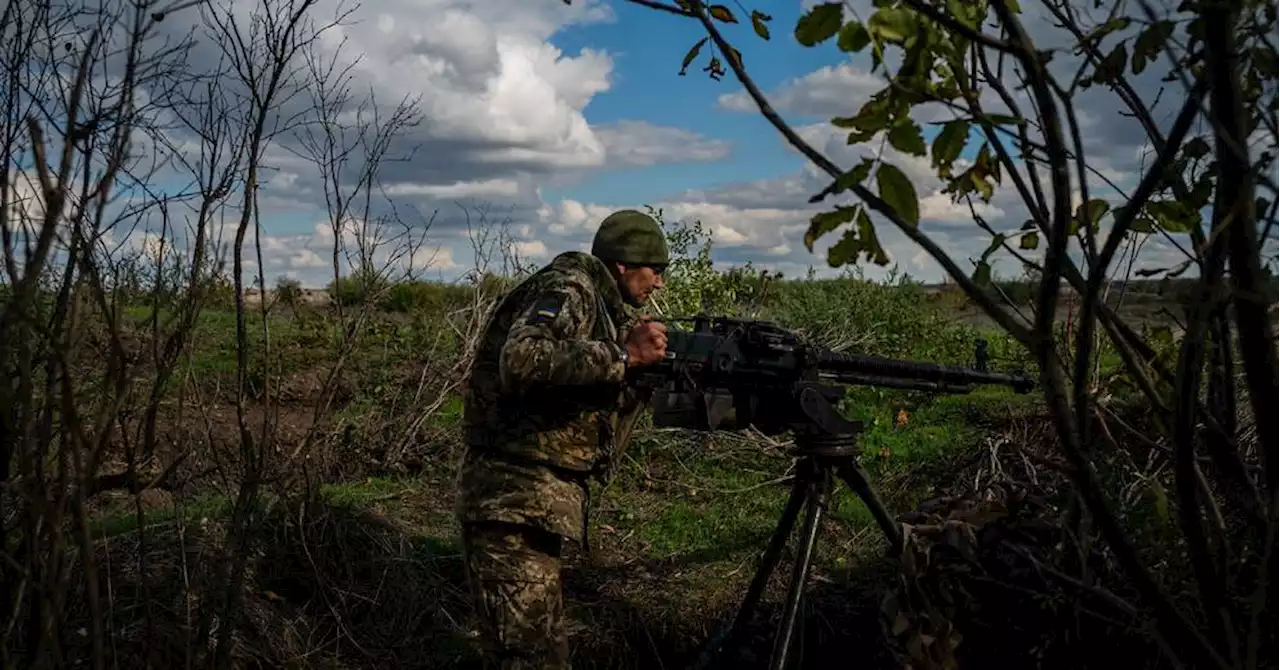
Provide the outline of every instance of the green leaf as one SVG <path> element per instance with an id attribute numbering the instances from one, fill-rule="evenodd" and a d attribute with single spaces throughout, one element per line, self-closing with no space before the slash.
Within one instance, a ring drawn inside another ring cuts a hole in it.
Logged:
<path id="1" fill-rule="evenodd" d="M 840 267 L 847 264 L 856 259 L 860 242 L 857 238 L 857 229 L 850 229 L 845 232 L 841 239 L 829 248 L 827 252 L 828 264 L 832 267 Z"/>
<path id="2" fill-rule="evenodd" d="M 901 7 L 887 7 L 877 10 L 869 19 L 867 25 L 868 32 L 879 41 L 889 43 L 900 43 L 905 41 L 907 37 L 915 34 L 914 16 L 908 9 Z"/>
<path id="3" fill-rule="evenodd" d="M 1087 205 L 1083 203 L 1078 207 L 1072 220 L 1069 225 L 1069 234 L 1074 235 L 1078 230 L 1080 225 L 1083 221 L 1087 221 L 1090 229 L 1096 230 L 1101 219 L 1110 210 L 1110 205 L 1106 201 L 1099 199 L 1090 199 Z"/>
<path id="4" fill-rule="evenodd" d="M 708 37 L 703 37 L 690 48 L 683 59 L 682 66 L 679 72 L 679 76 L 685 76 L 687 68 L 697 57 L 701 49 L 708 39 Z"/>
<path id="5" fill-rule="evenodd" d="M 888 265 L 889 259 L 879 240 L 872 222 L 865 209 L 859 209 L 857 220 L 860 235 L 864 243 L 863 249 L 875 264 L 881 266 Z"/>
<path id="6" fill-rule="evenodd" d="M 964 25 L 972 29 L 976 29 L 978 25 L 972 5 L 964 0 L 946 0 L 946 5 L 947 13 Z"/>
<path id="7" fill-rule="evenodd" d="M 987 248 L 984 251 L 981 257 L 982 262 L 987 260 L 990 256 L 998 250 L 1001 249 L 1006 239 L 1005 235 L 1001 233 L 997 233 L 992 235 L 992 238 Z"/>
<path id="8" fill-rule="evenodd" d="M 1019 247 L 1024 250 L 1035 250 L 1038 246 L 1038 234 L 1035 232 L 1031 232 L 1021 235 L 1019 242 Z"/>
<path id="9" fill-rule="evenodd" d="M 870 158 L 864 158 L 862 162 L 854 168 L 842 174 L 836 181 L 837 189 L 836 193 L 845 191 L 866 180 L 874 164 L 874 160 Z"/>
<path id="10" fill-rule="evenodd" d="M 736 64 L 740 67 L 742 66 L 741 54 L 739 50 L 732 46 L 729 46 L 729 53 L 725 54 L 727 59 Z"/>
<path id="11" fill-rule="evenodd" d="M 1172 36 L 1175 26 L 1173 21 L 1163 20 L 1152 24 L 1142 31 L 1134 42 L 1131 70 L 1134 74 L 1139 74 L 1144 71 L 1147 63 L 1157 59 L 1163 50 L 1165 42 Z"/>
<path id="12" fill-rule="evenodd" d="M 770 40 L 770 31 L 767 22 L 773 19 L 771 16 L 758 10 L 752 10 L 751 17 L 753 28 L 757 35 L 766 40 Z"/>
<path id="13" fill-rule="evenodd" d="M 1193 227 L 1200 224 L 1200 213 L 1181 202 L 1169 200 L 1170 201 L 1155 201 L 1147 203 L 1147 210 L 1159 227 L 1170 233 L 1188 233 Z"/>
<path id="14" fill-rule="evenodd" d="M 1139 215 L 1134 221 L 1130 228 L 1130 232 L 1142 233 L 1147 234 L 1154 233 L 1155 229 L 1155 223 L 1151 218 L 1145 215 Z"/>
<path id="15" fill-rule="evenodd" d="M 1123 72 L 1128 59 L 1127 42 L 1121 42 L 1098 64 L 1092 76 L 1093 82 L 1109 83 L 1114 82 Z"/>
<path id="16" fill-rule="evenodd" d="M 726 23 L 737 23 L 738 21 L 729 8 L 723 5 L 712 5 L 707 8 L 711 16 L 716 19 Z"/>
<path id="17" fill-rule="evenodd" d="M 972 168 L 966 172 L 974 189 L 980 193 L 981 197 L 984 202 L 989 202 L 994 194 L 994 185 L 987 180 L 984 173 L 975 168 Z"/>
<path id="18" fill-rule="evenodd" d="M 1207 141 L 1202 137 L 1194 137 L 1186 142 L 1183 150 L 1185 155 L 1193 159 L 1199 159 L 1210 153 L 1211 148 Z"/>
<path id="19" fill-rule="evenodd" d="M 833 125 L 843 128 L 855 128 L 858 132 L 849 134 L 848 143 L 852 144 L 866 140 L 887 127 L 889 120 L 889 114 L 888 97 L 877 94 L 878 95 L 865 102 L 854 117 L 839 117 L 832 120 Z"/>
<path id="20" fill-rule="evenodd" d="M 864 25 L 857 21 L 852 21 L 844 25 L 840 30 L 837 42 L 837 46 L 841 51 L 849 53 L 858 53 L 870 43 L 870 35 Z"/>
<path id="21" fill-rule="evenodd" d="M 832 37 L 840 30 L 843 20 L 843 3 L 837 2 L 826 2 L 815 6 L 798 20 L 795 30 L 796 40 L 803 46 L 812 47 Z"/>
<path id="22" fill-rule="evenodd" d="M 833 268 L 857 262 L 860 255 L 864 254 L 879 266 L 888 265 L 889 259 L 878 239 L 874 226 L 865 210 L 859 206 L 856 213 L 857 225 L 846 230 L 838 242 L 828 249 L 828 262 Z"/>
<path id="23" fill-rule="evenodd" d="M 990 285 L 991 281 L 991 269 L 987 261 L 983 260 L 977 263 L 974 271 L 971 277 L 972 281 L 980 287 L 985 287 Z"/>
<path id="24" fill-rule="evenodd" d="M 1109 34 L 1118 30 L 1122 30 L 1130 25 L 1131 19 L 1124 17 L 1114 18 L 1095 28 L 1089 33 L 1085 35 L 1081 41 L 1083 43 L 1098 43 Z M 1075 52 L 1079 53 L 1084 49 L 1082 48 Z"/>
<path id="25" fill-rule="evenodd" d="M 876 173 L 877 184 L 879 188 L 879 195 L 894 211 L 899 217 L 909 225 L 914 226 L 918 225 L 919 219 L 919 205 L 917 195 L 913 185 L 901 170 L 889 163 L 882 163 Z"/>
<path id="26" fill-rule="evenodd" d="M 943 173 L 943 176 L 950 176 L 951 167 L 954 162 L 961 154 L 969 138 L 970 123 L 965 120 L 953 120 L 945 123 L 942 130 L 935 138 L 932 145 L 931 155 L 932 165 Z"/>
<path id="27" fill-rule="evenodd" d="M 919 127 L 910 117 L 902 116 L 890 129 L 888 139 L 891 145 L 900 152 L 923 157 L 928 151 Z"/>
<path id="28" fill-rule="evenodd" d="M 804 237 L 804 242 L 809 252 L 813 252 L 813 244 L 822 237 L 840 226 L 853 220 L 860 206 L 838 206 L 835 210 L 816 214 L 811 218 L 810 225 Z"/>

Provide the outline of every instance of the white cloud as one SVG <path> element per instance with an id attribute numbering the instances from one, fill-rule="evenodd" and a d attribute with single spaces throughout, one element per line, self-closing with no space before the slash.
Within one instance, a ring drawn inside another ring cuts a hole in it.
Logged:
<path id="1" fill-rule="evenodd" d="M 433 184 L 399 183 L 389 185 L 385 190 L 390 196 L 424 196 L 436 199 L 495 198 L 515 197 L 521 192 L 521 185 L 517 179 L 496 178 L 479 181 L 458 181 L 451 184 Z"/>
<path id="2" fill-rule="evenodd" d="M 537 259 L 543 259 L 548 257 L 549 253 L 548 249 L 542 241 L 523 241 L 514 243 L 514 249 L 518 255 L 524 258 Z"/>
<path id="3" fill-rule="evenodd" d="M 848 62 L 825 66 L 802 76 L 789 79 L 768 95 L 769 102 L 777 111 L 829 117 L 852 115 L 873 94 L 886 86 L 882 75 L 872 74 Z M 744 90 L 720 95 L 717 104 L 723 108 L 739 112 L 758 113 L 758 106 Z"/>
<path id="4" fill-rule="evenodd" d="M 714 161 L 727 157 L 730 152 L 730 143 L 725 141 L 709 139 L 687 129 L 654 125 L 644 121 L 629 120 L 598 126 L 594 130 L 605 144 L 609 163 L 620 166 L 651 166 L 656 164 L 689 161 Z"/>

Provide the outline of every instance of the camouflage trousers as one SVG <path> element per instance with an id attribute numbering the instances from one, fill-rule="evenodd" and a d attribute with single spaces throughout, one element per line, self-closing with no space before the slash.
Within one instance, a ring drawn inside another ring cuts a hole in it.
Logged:
<path id="1" fill-rule="evenodd" d="M 530 526 L 497 522 L 465 523 L 462 532 L 468 581 L 485 648 L 485 666 L 509 670 L 541 668 L 569 669 L 567 630 L 565 626 L 561 578 L 561 557 L 562 537 Z"/>

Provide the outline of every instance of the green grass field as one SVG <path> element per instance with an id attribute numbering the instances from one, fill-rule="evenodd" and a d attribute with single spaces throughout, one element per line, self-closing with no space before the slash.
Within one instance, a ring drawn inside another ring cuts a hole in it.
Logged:
<path id="1" fill-rule="evenodd" d="M 373 305 L 359 291 L 342 292 L 345 322 L 330 308 L 275 302 L 265 316 L 255 310 L 245 320 L 252 348 L 246 373 L 250 427 L 270 416 L 277 445 L 257 506 L 243 627 L 236 639 L 236 657 L 273 667 L 467 667 L 476 660 L 452 505 L 460 407 L 454 364 L 466 341 L 451 325 L 474 294 L 466 288 L 420 284 L 398 286 Z M 689 663 L 741 599 L 787 499 L 795 462 L 776 441 L 738 432 L 708 434 L 655 428 L 645 418 L 611 480 L 594 485 L 590 549 L 566 547 L 566 588 L 580 667 L 677 667 Z M 115 644 L 161 666 L 185 657 L 198 627 L 193 619 L 160 625 L 165 644 L 155 644 L 155 610 L 188 611 L 195 564 L 224 562 L 221 545 L 240 485 L 235 404 L 237 361 L 234 313 L 216 304 L 202 312 L 159 414 L 159 463 L 186 452 L 177 487 L 131 495 L 114 491 L 93 501 L 91 524 L 104 573 L 117 585 L 112 610 Z M 934 522 L 976 512 L 936 510 L 964 497 L 980 505 L 1026 509 L 1026 501 L 1005 495 L 1008 482 L 1020 483 L 1056 510 L 1073 504 L 1053 463 L 1053 441 L 1038 392 L 1020 396 L 1000 387 L 944 396 L 871 388 L 850 388 L 840 410 L 863 423 L 861 464 L 894 516 L 919 529 L 914 547 L 957 546 L 955 537 L 933 536 Z M 854 279 L 753 282 L 751 276 L 729 273 L 695 284 L 675 276 L 664 302 L 669 313 L 736 313 L 774 320 L 822 344 L 868 354 L 970 365 L 976 338 L 986 338 L 996 370 L 1033 370 L 1033 364 L 1009 339 L 978 318 L 963 298 L 904 280 L 878 284 Z M 926 628 L 899 626 L 893 603 L 911 591 L 865 504 L 841 485 L 822 528 L 806 593 L 801 640 L 809 667 L 822 656 L 862 659 L 861 667 L 896 667 L 893 653 L 919 652 Z M 957 619 L 976 642 L 960 646 L 979 665 L 1053 652 L 1069 667 L 1073 653 L 1058 626 L 1067 594 L 1049 592 L 1034 616 L 1007 602 L 1005 613 Z M 747 667 L 766 661 L 796 546 L 792 540 L 751 629 Z M 126 330 L 142 339 L 166 312 L 135 304 L 123 313 Z M 1081 627 L 1108 644 L 1141 646 L 1127 624 Z M 1011 527 L 1050 513 L 1004 511 L 989 516 Z M 992 643 L 991 625 L 1027 629 L 1010 642 Z M 1099 363 L 1104 374 L 1117 360 L 1104 348 Z M 1154 496 L 1136 500 L 1135 508 L 1152 509 Z M 140 616 L 154 633 L 142 643 Z M 306 443 L 304 456 L 286 456 Z M 1153 528 L 1169 523 L 1153 514 Z"/>

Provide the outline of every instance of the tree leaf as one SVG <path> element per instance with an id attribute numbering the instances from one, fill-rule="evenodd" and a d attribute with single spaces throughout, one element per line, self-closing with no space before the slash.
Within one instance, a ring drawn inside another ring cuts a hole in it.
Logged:
<path id="1" fill-rule="evenodd" d="M 1134 42 L 1131 70 L 1134 74 L 1139 74 L 1144 71 L 1147 63 L 1158 58 L 1163 49 L 1165 43 L 1173 34 L 1175 23 L 1169 20 L 1162 20 L 1152 24 L 1142 31 Z"/>
<path id="2" fill-rule="evenodd" d="M 1078 207 L 1072 220 L 1069 225 L 1069 234 L 1073 235 L 1078 231 L 1080 223 L 1087 221 L 1090 229 L 1096 230 L 1101 219 L 1110 210 L 1110 205 L 1104 200 L 1096 199 L 1090 199 L 1086 206 L 1084 202 Z"/>
<path id="3" fill-rule="evenodd" d="M 928 152 L 919 126 L 907 116 L 902 116 L 891 128 L 888 135 L 888 140 L 893 147 L 901 152 L 922 157 Z"/>
<path id="4" fill-rule="evenodd" d="M 862 254 L 879 266 L 888 265 L 889 259 L 878 239 L 874 226 L 865 210 L 860 206 L 856 206 L 857 225 L 846 230 L 840 240 L 828 249 L 828 263 L 833 267 L 838 267 L 852 263 L 856 263 Z"/>
<path id="5" fill-rule="evenodd" d="M 853 221 L 860 206 L 837 206 L 836 210 L 816 214 L 811 218 L 810 225 L 804 237 L 804 242 L 808 251 L 812 253 L 814 244 L 817 240 L 846 223 Z"/>
<path id="6" fill-rule="evenodd" d="M 843 20 L 843 3 L 837 2 L 826 2 L 815 6 L 798 20 L 795 30 L 796 40 L 803 46 L 812 47 L 832 37 L 840 30 Z"/>
<path id="7" fill-rule="evenodd" d="M 945 123 L 942 130 L 935 138 L 932 145 L 931 154 L 932 165 L 941 171 L 945 177 L 950 175 L 952 165 L 962 152 L 969 138 L 970 123 L 965 120 L 953 120 Z"/>
<path id="8" fill-rule="evenodd" d="M 1096 67 L 1092 76 L 1093 82 L 1108 83 L 1113 83 L 1123 72 L 1128 59 L 1127 42 L 1120 42 L 1113 49 Z"/>
<path id="9" fill-rule="evenodd" d="M 981 256 L 981 261 L 986 261 L 993 254 L 1000 249 L 1001 249 L 1006 239 L 1006 235 L 999 233 L 993 234 L 993 235 L 991 240 Z"/>
<path id="10" fill-rule="evenodd" d="M 990 285 L 991 281 L 991 268 L 987 261 L 982 260 L 977 263 L 974 271 L 971 277 L 972 281 L 980 287 L 985 287 Z"/>
<path id="11" fill-rule="evenodd" d="M 882 267 L 888 264 L 889 259 L 879 240 L 873 224 L 865 209 L 859 209 L 857 221 L 861 238 L 863 242 L 863 250 L 874 263 Z"/>
<path id="12" fill-rule="evenodd" d="M 833 119 L 832 123 L 838 127 L 847 128 L 855 128 L 862 131 L 867 138 L 886 128 L 889 121 L 889 113 L 888 96 L 876 95 L 865 102 L 854 117 L 841 117 Z"/>
<path id="13" fill-rule="evenodd" d="M 1184 155 L 1194 159 L 1199 159 L 1210 153 L 1211 148 L 1207 141 L 1202 137 L 1194 137 L 1187 141 L 1183 149 Z"/>
<path id="14" fill-rule="evenodd" d="M 708 39 L 708 37 L 703 37 L 690 48 L 684 57 L 679 75 L 684 77 L 686 74 L 686 70 L 698 55 L 701 49 Z"/>
<path id="15" fill-rule="evenodd" d="M 740 51 L 733 46 L 729 46 L 730 53 L 726 54 L 726 56 L 731 62 L 736 63 L 738 67 L 742 67 L 742 59 Z"/>
<path id="16" fill-rule="evenodd" d="M 1192 227 L 1200 224 L 1200 213 L 1181 202 L 1172 200 L 1149 202 L 1146 207 L 1147 211 L 1158 226 L 1168 232 L 1175 233 L 1188 233 Z"/>
<path id="17" fill-rule="evenodd" d="M 1132 232 L 1148 234 L 1155 232 L 1155 223 L 1149 216 L 1143 215 L 1138 215 L 1130 227 L 1130 231 Z"/>
<path id="18" fill-rule="evenodd" d="M 912 226 L 918 225 L 919 219 L 919 205 L 916 190 L 911 182 L 900 169 L 889 163 L 882 163 L 876 173 L 876 177 L 880 196 L 895 212 L 903 221 Z"/>
<path id="19" fill-rule="evenodd" d="M 729 8 L 723 5 L 712 5 L 708 7 L 709 14 L 718 20 L 727 23 L 738 23 L 738 21 Z"/>
<path id="20" fill-rule="evenodd" d="M 843 26 L 840 30 L 837 42 L 837 46 L 841 51 L 849 53 L 855 53 L 859 52 L 869 44 L 871 39 L 870 35 L 866 28 L 861 22 L 855 21 L 851 21 Z"/>
<path id="21" fill-rule="evenodd" d="M 900 43 L 905 41 L 907 37 L 915 33 L 913 14 L 908 9 L 901 7 L 886 7 L 876 11 L 868 20 L 867 27 L 869 33 L 879 41 L 889 43 Z"/>
<path id="22" fill-rule="evenodd" d="M 850 189 L 866 180 L 874 164 L 874 160 L 870 158 L 864 158 L 862 162 L 852 169 L 842 174 L 836 181 L 836 187 L 833 193 L 839 193 Z"/>
<path id="23" fill-rule="evenodd" d="M 961 23 L 970 28 L 976 29 L 978 25 L 974 15 L 973 5 L 963 0 L 946 0 L 947 13 L 948 13 Z"/>
<path id="24" fill-rule="evenodd" d="M 767 23 L 773 17 L 758 10 L 752 10 L 751 17 L 753 28 L 757 35 L 766 40 L 770 40 L 770 32 Z"/>

